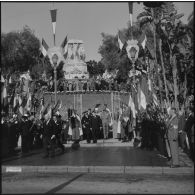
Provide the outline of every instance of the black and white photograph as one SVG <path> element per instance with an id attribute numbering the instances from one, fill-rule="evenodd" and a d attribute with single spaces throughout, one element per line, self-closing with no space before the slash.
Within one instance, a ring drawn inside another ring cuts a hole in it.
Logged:
<path id="1" fill-rule="evenodd" d="M 194 1 L 1 1 L 1 127 L 0 146 L 1 168 L 1 194 L 194 194 Z"/>

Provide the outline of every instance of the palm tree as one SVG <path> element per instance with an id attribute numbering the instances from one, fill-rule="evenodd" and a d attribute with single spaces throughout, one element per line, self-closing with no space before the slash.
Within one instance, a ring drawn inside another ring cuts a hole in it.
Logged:
<path id="1" fill-rule="evenodd" d="M 156 46 L 157 46 L 156 29 L 158 24 L 159 26 L 161 15 L 161 7 L 144 7 L 145 11 L 141 13 L 137 16 L 138 21 L 139 19 L 140 24 L 140 28 L 144 30 L 149 23 L 151 28 L 153 32 L 154 48 L 154 56 L 156 72 L 158 80 L 158 85 L 159 89 L 161 102 L 162 102 L 161 87 L 160 85 L 159 87 L 160 81 L 160 77 L 158 76 L 157 61 L 157 52 Z M 168 97 L 167 92 L 166 83 L 164 80 L 165 87 L 166 97 Z M 166 79 L 164 76 L 163 79 L 164 77 L 166 81 Z"/>

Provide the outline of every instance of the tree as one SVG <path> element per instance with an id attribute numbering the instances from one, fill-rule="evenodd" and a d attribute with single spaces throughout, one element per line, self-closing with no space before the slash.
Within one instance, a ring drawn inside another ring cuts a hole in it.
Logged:
<path id="1" fill-rule="evenodd" d="M 93 76 L 98 75 L 102 75 L 104 73 L 105 69 L 104 65 L 100 62 L 102 61 L 96 62 L 95 60 L 91 60 L 85 63 L 87 63 L 87 69 L 89 73 L 90 77 Z"/>
<path id="2" fill-rule="evenodd" d="M 11 73 L 12 73 L 18 70 L 21 72 L 29 70 L 31 70 L 34 65 L 37 64 L 37 60 L 39 57 L 39 53 L 40 43 L 37 37 L 35 36 L 33 31 L 27 26 L 25 26 L 21 31 L 15 32 L 10 32 L 6 34 L 4 33 L 1 34 L 1 53 L 2 59 L 1 57 L 2 72 L 6 74 Z"/>

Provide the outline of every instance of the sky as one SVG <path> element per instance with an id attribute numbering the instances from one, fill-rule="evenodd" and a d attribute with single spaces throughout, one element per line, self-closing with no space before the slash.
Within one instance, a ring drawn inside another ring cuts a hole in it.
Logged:
<path id="1" fill-rule="evenodd" d="M 101 55 L 97 52 L 102 42 L 101 32 L 116 35 L 118 30 L 126 27 L 129 20 L 128 2 L 55 2 L 32 2 L 28 3 L 22 2 L 1 2 L 1 31 L 5 33 L 12 31 L 21 30 L 27 24 L 35 33 L 40 42 L 43 37 L 50 48 L 53 47 L 53 35 L 50 12 L 51 9 L 57 9 L 56 38 L 56 46 L 60 46 L 67 34 L 69 39 L 78 39 L 83 41 L 86 55 L 86 61 L 91 60 L 100 61 Z M 183 22 L 186 23 L 188 17 L 193 10 L 193 6 L 194 2 L 175 2 L 175 5 L 179 13 L 184 13 Z M 136 1 L 133 5 L 133 21 L 135 21 L 138 14 L 143 11 L 143 3 L 138 4 Z"/>

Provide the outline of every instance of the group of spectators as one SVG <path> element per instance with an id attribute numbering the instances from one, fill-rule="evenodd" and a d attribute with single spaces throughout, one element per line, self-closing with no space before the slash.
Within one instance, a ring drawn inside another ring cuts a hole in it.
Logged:
<path id="1" fill-rule="evenodd" d="M 15 114 L 11 117 L 3 116 L 1 121 L 2 133 L 1 140 L 2 152 L 8 150 L 6 154 L 11 155 L 15 154 L 16 150 L 18 146 L 19 138 L 21 135 L 21 150 L 23 154 L 25 154 L 35 149 L 39 149 L 43 148 L 45 153 L 44 157 L 48 157 L 50 155 L 51 157 L 55 156 L 55 147 L 60 148 L 63 154 L 65 150 L 64 144 L 66 144 L 68 140 L 72 140 L 74 144 L 75 143 L 79 143 L 80 140 L 85 139 L 87 143 L 94 142 L 92 143 L 97 143 L 97 140 L 103 138 L 108 139 L 109 126 L 111 121 L 111 115 L 109 110 L 106 104 L 104 108 L 100 113 L 96 107 L 93 111 L 90 110 L 84 112 L 82 118 L 78 115 L 76 110 L 72 109 L 68 109 L 68 117 L 66 120 L 62 120 L 61 114 L 57 113 L 53 113 L 51 118 L 47 114 L 43 116 L 41 120 L 35 118 L 33 114 L 26 114 L 20 118 Z"/>
<path id="2" fill-rule="evenodd" d="M 136 134 L 140 135 L 141 139 L 141 149 L 147 149 L 151 150 L 155 149 L 158 150 L 161 155 L 167 157 L 176 167 L 179 163 L 178 156 L 179 151 L 179 147 L 184 151 L 186 151 L 190 156 L 193 161 L 194 159 L 194 110 L 193 112 L 194 107 L 192 105 L 186 110 L 180 109 L 178 113 L 177 113 L 175 108 L 170 108 L 169 113 L 165 110 L 161 110 L 148 105 L 146 111 L 141 115 L 137 118 Z"/>
<path id="3" fill-rule="evenodd" d="M 81 80 L 77 78 L 75 79 L 70 81 L 63 79 L 59 80 L 57 84 L 57 91 L 98 91 L 103 90 L 108 91 L 118 91 L 121 89 L 122 89 L 120 84 L 117 83 L 117 80 L 113 79 L 106 80 L 102 78 L 96 78 L 98 79 L 92 78 L 85 80 Z M 51 78 L 47 83 L 47 87 L 48 91 L 53 92 L 54 90 L 54 82 Z"/>

